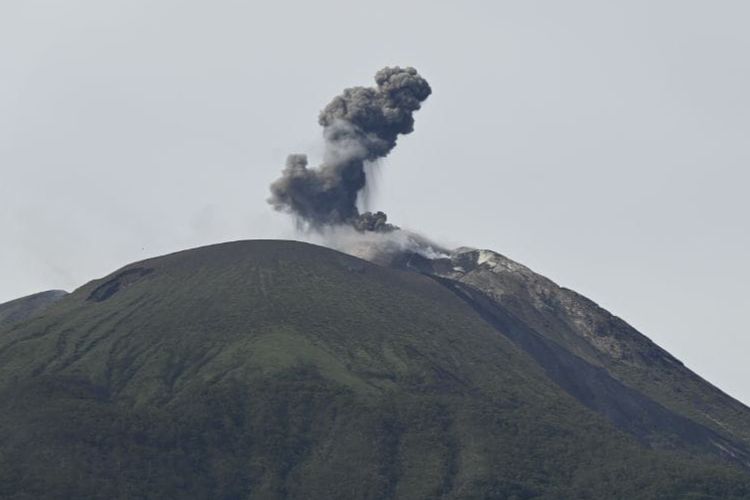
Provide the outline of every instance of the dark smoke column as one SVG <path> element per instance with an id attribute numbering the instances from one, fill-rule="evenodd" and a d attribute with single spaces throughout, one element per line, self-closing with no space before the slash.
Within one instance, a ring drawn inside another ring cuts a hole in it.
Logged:
<path id="1" fill-rule="evenodd" d="M 412 133 L 414 124 L 413 114 L 431 93 L 430 85 L 412 68 L 386 67 L 375 74 L 376 87 L 356 87 L 347 89 L 332 100 L 320 114 L 319 123 L 324 127 L 325 153 L 323 163 L 317 168 L 308 168 L 306 155 L 294 154 L 289 156 L 281 177 L 270 186 L 272 195 L 268 201 L 275 209 L 292 213 L 314 229 L 327 225 L 348 224 L 361 231 L 387 231 L 395 228 L 386 222 L 386 215 L 381 212 L 360 214 L 356 206 L 358 193 L 366 186 L 365 164 L 386 156 L 396 145 L 398 135 Z"/>

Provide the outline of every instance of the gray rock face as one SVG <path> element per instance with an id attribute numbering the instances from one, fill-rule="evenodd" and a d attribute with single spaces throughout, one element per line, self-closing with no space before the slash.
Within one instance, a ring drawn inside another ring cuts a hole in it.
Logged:
<path id="1" fill-rule="evenodd" d="M 467 284 L 482 290 L 494 301 L 510 309 L 542 333 L 554 340 L 567 344 L 578 355 L 597 365 L 608 365 L 613 362 L 639 366 L 644 363 L 651 364 L 658 362 L 681 366 L 680 362 L 620 319 L 612 315 L 592 301 L 571 290 L 559 286 L 545 277 L 535 273 L 528 268 L 500 254 L 487 250 L 466 250 L 457 252 L 447 263 L 439 262 L 434 269 L 435 274 Z"/>
<path id="2" fill-rule="evenodd" d="M 69 294 L 65 291 L 61 290 L 50 290 L 21 298 L 8 302 L 0 304 L 0 329 L 4 328 L 23 321 L 43 312 L 43 311 Z"/>
<path id="3" fill-rule="evenodd" d="M 674 357 L 625 322 L 574 291 L 562 287 L 505 256 L 488 250 L 458 249 L 449 258 L 429 259 L 416 255 L 406 255 L 399 258 L 393 265 L 432 276 L 472 305 L 486 320 L 538 362 L 550 378 L 583 404 L 608 418 L 621 429 L 655 446 L 663 446 L 650 436 L 671 431 L 678 440 L 750 466 L 750 408 L 735 400 L 695 374 Z"/>

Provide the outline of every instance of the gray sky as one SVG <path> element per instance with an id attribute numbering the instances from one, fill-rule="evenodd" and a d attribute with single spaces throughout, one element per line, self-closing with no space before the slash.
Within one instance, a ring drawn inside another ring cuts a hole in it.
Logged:
<path id="1" fill-rule="evenodd" d="M 267 185 L 277 177 L 288 152 L 309 152 L 314 163 L 321 151 L 317 112 L 346 86 L 370 85 L 375 71 L 386 65 L 414 65 L 435 90 L 418 116 L 415 133 L 403 139 L 381 168 L 370 206 L 387 211 L 394 222 L 450 244 L 494 249 L 585 295 L 627 320 L 714 384 L 750 403 L 750 342 L 745 317 L 750 307 L 750 245 L 748 183 L 750 115 L 750 4 L 742 1 L 495 1 L 263 2 L 215 1 L 6 1 L 0 3 L 0 302 L 48 288 L 72 289 L 132 261 L 179 249 L 231 239 L 293 236 L 292 223 L 266 206 Z"/>

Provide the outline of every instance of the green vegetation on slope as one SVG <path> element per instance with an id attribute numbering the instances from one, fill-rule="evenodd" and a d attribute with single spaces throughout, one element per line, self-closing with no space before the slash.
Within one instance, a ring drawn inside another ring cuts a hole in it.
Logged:
<path id="1" fill-rule="evenodd" d="M 466 303 L 427 277 L 380 267 L 319 247 L 294 242 L 252 241 L 201 248 L 135 264 L 75 291 L 39 317 L 3 329 L 0 342 L 0 497 L 17 498 L 492 498 L 692 498 L 741 498 L 750 496 L 750 476 L 723 463 L 675 452 L 648 450 L 564 393 L 531 359 L 479 317 Z"/>
<path id="2" fill-rule="evenodd" d="M 67 292 L 60 290 L 52 290 L 35 294 L 8 302 L 0 304 L 0 329 L 7 328 L 16 323 L 27 320 L 35 315 L 40 314 L 55 303 L 67 295 Z"/>

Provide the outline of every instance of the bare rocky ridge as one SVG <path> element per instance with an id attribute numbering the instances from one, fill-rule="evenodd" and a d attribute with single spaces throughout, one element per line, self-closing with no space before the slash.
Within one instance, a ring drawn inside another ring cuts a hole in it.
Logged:
<path id="1" fill-rule="evenodd" d="M 505 256 L 488 250 L 458 249 L 448 258 L 428 259 L 416 254 L 401 255 L 393 265 L 432 276 L 470 303 L 484 318 L 538 361 L 560 386 L 588 407 L 606 416 L 620 428 L 651 444 L 655 444 L 650 436 L 671 431 L 681 440 L 750 466 L 750 409 L 721 391 L 688 369 L 680 361 L 622 320 L 576 292 L 562 287 Z"/>

